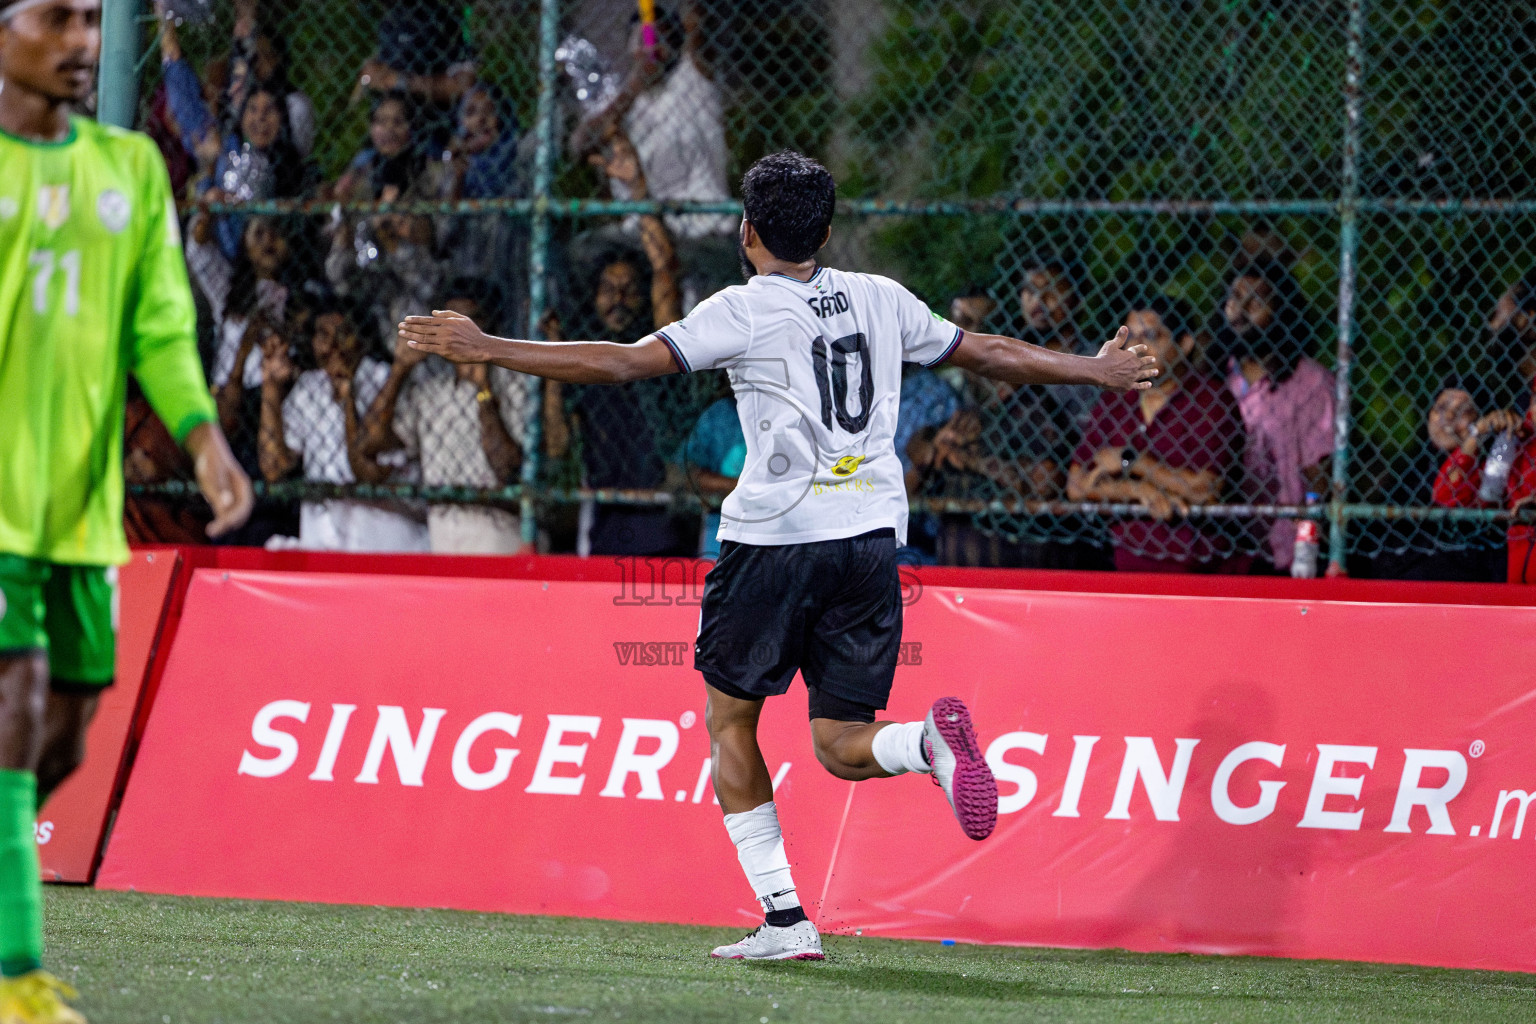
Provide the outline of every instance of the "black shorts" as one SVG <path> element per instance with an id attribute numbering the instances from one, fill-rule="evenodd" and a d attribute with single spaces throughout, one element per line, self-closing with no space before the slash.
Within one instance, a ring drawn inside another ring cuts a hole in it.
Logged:
<path id="1" fill-rule="evenodd" d="M 887 528 L 850 538 L 793 545 L 765 546 L 723 541 L 719 559 L 707 575 L 694 663 L 708 684 L 735 698 L 753 700 L 786 693 L 798 669 L 810 692 L 811 717 L 873 722 L 874 712 L 887 706 L 899 653 L 903 613 L 894 531 Z"/>

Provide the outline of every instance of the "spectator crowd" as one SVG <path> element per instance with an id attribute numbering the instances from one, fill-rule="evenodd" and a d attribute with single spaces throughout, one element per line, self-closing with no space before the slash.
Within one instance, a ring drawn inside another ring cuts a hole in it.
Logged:
<path id="1" fill-rule="evenodd" d="M 172 19 L 162 20 L 161 75 L 146 122 L 186 203 L 186 262 L 201 305 L 204 355 L 221 422 L 247 472 L 269 485 L 269 498 L 230 543 L 366 551 L 517 553 L 531 534 L 540 548 L 592 554 L 717 554 L 718 501 L 733 488 L 747 449 L 724 379 L 664 378 L 617 387 L 563 387 L 490 366 L 455 366 L 395 343 L 394 325 L 406 316 L 451 308 L 493 333 L 523 333 L 536 311 L 543 335 L 637 341 L 740 278 L 733 217 L 702 213 L 634 214 L 575 229 L 554 254 L 548 309 L 528 309 L 528 228 L 518 217 L 401 212 L 400 204 L 528 198 L 535 146 L 509 97 L 485 78 L 453 4 L 394 5 L 379 24 L 377 50 L 358 70 L 352 102 L 367 105 L 366 129 L 338 176 L 328 180 L 318 164 L 316 103 L 292 84 L 284 38 L 264 22 L 257 0 L 236 0 L 228 54 L 192 67 Z M 1290 573 L 1298 550 L 1296 518 L 1263 513 L 1211 514 L 1210 506 L 1308 506 L 1328 496 L 1335 435 L 1335 385 L 1289 247 L 1256 227 L 1233 258 L 1213 310 L 1152 289 L 1106 313 L 1155 354 L 1161 372 L 1150 390 L 1118 395 L 1075 386 L 1009 388 L 951 367 L 906 367 L 895 443 L 910 497 L 921 502 L 908 538 L 914 558 L 939 564 L 1206 573 Z M 630 21 L 627 77 L 571 119 L 566 151 L 613 200 L 728 200 L 726 110 L 693 7 L 659 11 L 653 38 Z M 1452 508 L 1519 508 L 1536 502 L 1536 443 L 1530 389 L 1536 373 L 1536 274 L 1507 289 L 1486 319 L 1488 360 L 1447 373 L 1425 418 L 1427 500 Z M 1087 316 L 1088 272 L 1071 255 L 1042 251 L 1025 260 L 1004 288 L 968 287 L 949 302 L 949 319 L 969 331 L 1008 334 L 1058 351 L 1093 354 L 1103 322 Z M 1400 567 L 1400 575 L 1536 581 L 1533 529 L 1516 524 L 1504 535 Z M 148 484 L 186 474 L 174 447 L 138 401 L 129 404 L 128 480 Z M 196 510 L 151 497 L 130 502 L 130 533 L 140 540 L 200 540 Z M 546 507 L 526 534 L 513 490 L 536 443 L 546 484 L 606 497 Z M 623 492 L 694 492 L 704 512 L 624 500 Z M 283 200 L 321 200 L 329 217 L 281 212 Z M 1086 516 L 1084 503 L 1120 505 L 1117 516 Z M 1024 520 L 1062 525 L 1030 533 Z"/>

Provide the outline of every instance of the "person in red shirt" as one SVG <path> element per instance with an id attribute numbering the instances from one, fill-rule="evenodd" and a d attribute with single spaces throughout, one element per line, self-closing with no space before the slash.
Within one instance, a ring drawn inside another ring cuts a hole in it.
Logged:
<path id="1" fill-rule="evenodd" d="M 1512 465 L 1503 504 L 1512 511 L 1536 503 L 1536 420 L 1529 410 L 1524 417 L 1511 409 L 1498 410 L 1479 416 L 1468 392 L 1453 389 L 1442 393 L 1431 413 L 1431 431 L 1457 442 L 1438 472 L 1433 491 L 1434 503 L 1443 507 L 1478 508 L 1491 507 L 1479 497 L 1487 450 L 1499 434 L 1510 430 L 1522 442 Z M 1536 529 L 1528 524 L 1512 523 L 1508 530 L 1508 582 L 1536 584 L 1536 567 L 1531 563 L 1536 546 Z M 1479 448 L 1484 440 L 1490 442 L 1480 455 Z"/>
<path id="2" fill-rule="evenodd" d="M 1072 501 L 1138 502 L 1147 508 L 1151 517 L 1117 522 L 1112 528 L 1116 569 L 1123 571 L 1164 572 L 1247 572 L 1252 557 L 1238 554 L 1233 538 L 1216 522 L 1172 522 L 1192 505 L 1218 502 L 1240 452 L 1244 433 L 1236 401 L 1224 384 L 1195 372 L 1186 360 L 1195 342 L 1186 316 L 1177 302 L 1160 296 L 1137 307 L 1125 320 L 1134 343 L 1145 344 L 1156 359 L 1159 373 L 1150 389 L 1124 394 L 1102 394 L 1091 411 L 1087 428 L 1071 462 L 1067 493 Z"/>

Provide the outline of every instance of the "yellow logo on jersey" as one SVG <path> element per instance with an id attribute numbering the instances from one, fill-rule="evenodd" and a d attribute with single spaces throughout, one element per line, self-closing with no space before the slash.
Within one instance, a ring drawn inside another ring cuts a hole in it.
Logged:
<path id="1" fill-rule="evenodd" d="M 48 229 L 55 230 L 59 228 L 70 218 L 70 186 L 66 184 L 46 185 L 40 187 L 37 206 L 39 218 Z"/>
<path id="2" fill-rule="evenodd" d="M 830 471 L 834 476 L 847 477 L 855 473 L 866 456 L 846 456 L 841 458 L 832 466 Z"/>

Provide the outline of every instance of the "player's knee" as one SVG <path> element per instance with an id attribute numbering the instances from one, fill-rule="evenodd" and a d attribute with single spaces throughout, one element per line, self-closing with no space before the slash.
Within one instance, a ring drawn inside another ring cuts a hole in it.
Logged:
<path id="1" fill-rule="evenodd" d="M 49 686 L 47 658 L 40 654 L 0 659 L 0 767 L 11 769 L 30 769 L 44 734 Z"/>
<path id="2" fill-rule="evenodd" d="M 813 732 L 813 746 L 817 759 L 830 774 L 839 779 L 850 781 L 858 781 L 864 777 L 857 766 L 850 763 L 841 753 L 841 733 L 830 736 L 826 736 L 819 732 Z"/>
<path id="3" fill-rule="evenodd" d="M 758 706 L 743 701 L 729 700 L 718 700 L 712 696 L 707 703 L 705 716 L 706 726 L 712 739 L 720 740 L 734 732 L 743 732 L 755 735 L 758 715 Z"/>

